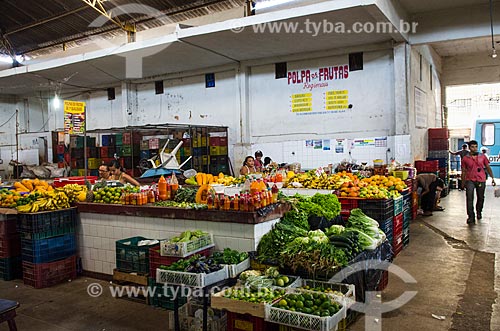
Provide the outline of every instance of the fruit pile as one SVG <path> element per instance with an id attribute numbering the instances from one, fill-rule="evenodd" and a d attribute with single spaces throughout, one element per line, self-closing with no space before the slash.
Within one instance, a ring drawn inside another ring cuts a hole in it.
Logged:
<path id="1" fill-rule="evenodd" d="M 69 203 L 72 204 L 76 202 L 81 202 L 86 201 L 87 197 L 87 187 L 83 185 L 73 184 L 68 184 L 61 188 L 57 188 L 56 191 L 60 192 L 64 192 L 67 196 L 69 200 Z"/>
<path id="2" fill-rule="evenodd" d="M 322 317 L 334 316 L 343 306 L 324 293 L 299 293 L 285 295 L 281 300 L 273 305 L 274 307 L 291 311 L 294 311 Z"/>
<path id="3" fill-rule="evenodd" d="M 343 184 L 352 182 L 357 179 L 357 176 L 351 173 L 343 172 L 336 174 L 327 175 L 326 172 L 320 175 L 316 175 L 315 171 L 310 171 L 305 173 L 292 175 L 294 177 L 289 177 L 284 187 L 289 188 L 296 188 L 321 189 L 325 189 L 332 190 L 341 188 Z"/>
<path id="4" fill-rule="evenodd" d="M 123 187 L 104 187 L 94 192 L 94 197 L 93 202 L 98 203 L 116 204 L 120 204 L 121 202 L 121 197 L 124 192 L 125 191 Z"/>
<path id="5" fill-rule="evenodd" d="M 221 270 L 223 267 L 219 264 L 215 263 L 213 259 L 203 256 L 196 254 L 188 258 L 179 260 L 175 262 L 169 266 L 160 266 L 160 269 L 175 271 L 183 272 L 196 273 L 203 273 L 207 274 Z"/>
<path id="6" fill-rule="evenodd" d="M 46 181 L 37 179 L 32 180 L 28 179 L 24 179 L 20 182 L 15 182 L 14 185 L 16 191 L 19 192 L 25 192 L 27 193 L 36 191 L 40 192 L 51 191 L 53 190 L 53 187 L 49 185 Z"/>
<path id="7" fill-rule="evenodd" d="M 252 270 L 245 271 L 239 275 L 239 279 L 243 282 L 245 286 L 249 287 L 255 290 L 266 287 L 276 286 L 281 287 L 285 287 L 289 285 L 295 281 L 295 278 L 290 279 L 289 277 L 284 275 L 280 275 L 276 267 L 271 267 L 265 270 L 263 275 L 260 271 Z"/>
<path id="8" fill-rule="evenodd" d="M 32 213 L 44 211 L 50 211 L 68 208 L 70 207 L 68 198 L 64 192 L 46 191 L 48 192 L 40 193 L 39 197 L 34 201 L 30 203 L 23 205 L 17 206 L 17 211 L 21 213 Z"/>
<path id="9" fill-rule="evenodd" d="M 21 194 L 19 192 L 15 191 L 11 191 L 5 188 L 0 190 L 0 207 L 4 207 L 11 208 L 16 207 L 17 203 L 17 201 L 21 198 Z"/>
<path id="10" fill-rule="evenodd" d="M 350 182 L 344 183 L 340 189 L 340 197 L 357 197 L 371 199 L 384 199 L 392 197 L 397 197 L 401 195 L 400 192 L 406 188 L 406 185 L 402 179 L 391 176 L 386 177 L 386 176 L 375 175 L 368 178 L 364 178 L 360 180 L 357 179 Z"/>
<path id="11" fill-rule="evenodd" d="M 225 291 L 223 295 L 226 298 L 236 300 L 249 302 L 256 303 L 271 302 L 281 297 L 285 294 L 285 289 L 270 289 L 265 287 L 253 290 L 255 289 L 245 287 L 241 288 L 234 287 Z"/>

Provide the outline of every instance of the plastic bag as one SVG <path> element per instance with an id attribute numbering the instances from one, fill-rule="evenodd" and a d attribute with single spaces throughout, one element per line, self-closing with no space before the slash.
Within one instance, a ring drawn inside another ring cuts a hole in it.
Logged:
<path id="1" fill-rule="evenodd" d="M 500 197 L 500 187 L 496 188 L 495 187 L 494 193 L 495 197 L 498 197 L 496 198 Z"/>

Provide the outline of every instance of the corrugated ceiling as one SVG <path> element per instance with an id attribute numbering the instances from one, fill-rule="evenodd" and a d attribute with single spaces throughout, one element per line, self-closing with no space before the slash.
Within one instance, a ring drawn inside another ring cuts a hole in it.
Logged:
<path id="1" fill-rule="evenodd" d="M 80 0 L 50 0 L 46 1 L 34 0 L 3 0 L 0 15 L 0 31 L 17 55 L 28 54 L 33 56 L 50 53 L 51 48 L 66 43 L 67 47 L 84 42 L 84 40 L 92 35 L 106 33 L 112 35 L 121 32 L 116 25 L 108 21 L 98 28 L 88 27 L 95 20 L 101 16 L 98 12 Z M 108 0 L 103 3 L 107 10 L 121 8 L 126 5 L 128 14 L 118 15 L 119 20 L 123 22 L 136 23 L 136 29 L 139 31 L 164 25 L 166 21 L 171 22 L 180 22 L 189 19 L 242 6 L 245 0 L 138 0 L 134 1 L 118 0 Z M 152 8 L 165 14 L 167 18 L 156 19 L 147 14 L 141 13 L 144 5 Z M 6 47 L 0 41 L 0 53 L 9 54 Z"/>

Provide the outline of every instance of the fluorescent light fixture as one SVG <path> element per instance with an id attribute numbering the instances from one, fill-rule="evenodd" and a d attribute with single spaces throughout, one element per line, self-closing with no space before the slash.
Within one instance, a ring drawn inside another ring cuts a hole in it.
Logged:
<path id="1" fill-rule="evenodd" d="M 60 100 L 58 96 L 56 95 L 58 94 L 56 94 L 53 100 L 53 105 L 55 109 L 59 109 L 60 105 Z"/>
<path id="2" fill-rule="evenodd" d="M 0 55 L 0 62 L 5 63 L 12 64 L 13 62 L 12 58 L 10 56 L 4 55 Z M 30 60 L 31 58 L 27 56 L 21 55 L 16 55 L 16 59 L 18 63 L 21 63 L 27 60 Z"/>
<path id="3" fill-rule="evenodd" d="M 255 5 L 255 10 L 260 10 L 276 6 L 290 2 L 294 1 L 296 0 L 259 0 L 261 1 L 257 1 Z"/>

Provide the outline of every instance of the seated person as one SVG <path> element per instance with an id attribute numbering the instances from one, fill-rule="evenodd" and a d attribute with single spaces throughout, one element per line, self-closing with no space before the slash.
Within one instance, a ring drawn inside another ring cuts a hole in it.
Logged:
<path id="1" fill-rule="evenodd" d="M 110 180 L 110 172 L 108 166 L 104 164 L 102 164 L 99 168 L 98 170 L 99 174 L 99 179 L 97 180 Z"/>
<path id="2" fill-rule="evenodd" d="M 140 183 L 132 177 L 125 173 L 121 167 L 120 163 L 116 160 L 112 160 L 110 164 L 109 163 L 109 168 L 111 175 L 112 179 L 116 180 L 124 184 L 128 183 L 135 186 L 140 186 Z"/>
<path id="3" fill-rule="evenodd" d="M 240 170 L 240 175 L 246 175 L 250 174 L 258 172 L 257 171 L 254 161 L 255 163 L 254 157 L 250 156 L 246 156 L 245 160 L 241 169 Z"/>
<path id="4" fill-rule="evenodd" d="M 436 194 L 438 187 L 442 189 L 444 186 L 444 182 L 434 174 L 430 173 L 425 173 L 417 175 L 418 186 L 422 188 L 421 199 L 421 206 L 424 212 L 423 216 L 432 216 L 432 210 L 441 210 L 436 204 Z"/>

